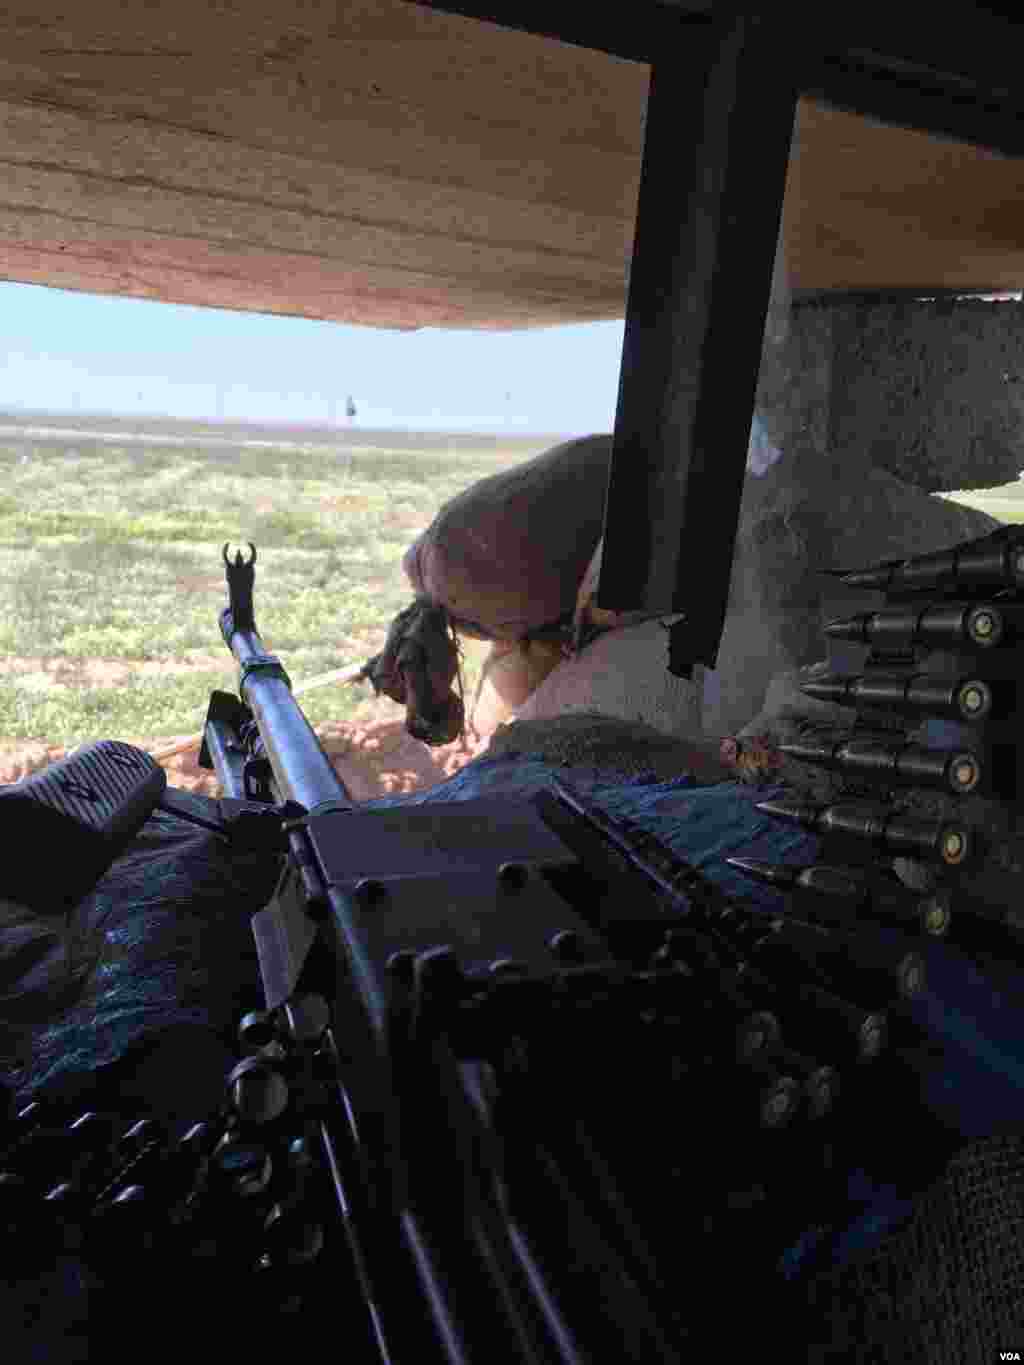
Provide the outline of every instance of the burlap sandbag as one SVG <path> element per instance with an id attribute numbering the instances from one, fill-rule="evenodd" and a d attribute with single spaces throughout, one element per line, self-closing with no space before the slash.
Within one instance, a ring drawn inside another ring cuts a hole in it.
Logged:
<path id="1" fill-rule="evenodd" d="M 416 593 L 446 608 L 460 634 L 482 638 L 517 641 L 564 618 L 571 621 L 581 583 L 601 535 L 612 438 L 607 434 L 584 437 L 562 444 L 514 468 L 480 480 L 444 505 L 428 528 L 407 551 L 402 565 Z"/>

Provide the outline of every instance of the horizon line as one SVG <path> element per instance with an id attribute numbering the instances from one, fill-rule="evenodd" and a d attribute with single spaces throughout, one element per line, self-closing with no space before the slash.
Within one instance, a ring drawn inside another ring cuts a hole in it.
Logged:
<path id="1" fill-rule="evenodd" d="M 288 430 L 314 430 L 341 433 L 405 432 L 429 435 L 487 435 L 496 438 L 530 438 L 555 437 L 570 439 L 577 433 L 547 429 L 504 429 L 474 425 L 453 425 L 449 427 L 427 428 L 398 420 L 391 426 L 365 426 L 347 419 L 343 424 L 328 420 L 209 416 L 185 416 L 154 411 L 121 411 L 101 408 L 93 409 L 43 408 L 0 404 L 0 418 L 45 418 L 68 423 L 84 419 L 108 419 L 138 422 L 150 421 L 200 424 L 215 427 L 252 427 Z"/>

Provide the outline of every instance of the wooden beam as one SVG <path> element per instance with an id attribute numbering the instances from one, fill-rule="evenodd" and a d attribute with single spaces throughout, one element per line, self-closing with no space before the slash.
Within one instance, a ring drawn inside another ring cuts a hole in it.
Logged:
<path id="1" fill-rule="evenodd" d="M 971 103 L 1011 118 L 1024 107 L 1018 78 L 1021 20 L 1010 6 L 1001 15 L 991 6 L 952 3 L 930 9 L 926 23 L 916 8 L 876 2 L 811 10 L 805 5 L 773 2 L 743 4 L 744 13 L 766 19 L 802 43 L 813 41 L 834 68 L 835 90 L 858 91 L 844 107 L 878 117 L 887 117 L 881 106 L 898 97 L 900 84 L 913 96 L 914 88 L 939 96 L 935 105 L 938 123 L 913 121 L 906 125 L 973 139 Z M 713 0 L 642 0 L 638 3 L 581 6 L 571 0 L 415 0 L 418 5 L 634 60 L 650 62 L 677 38 L 680 25 L 726 20 L 736 6 Z M 864 77 L 878 81 L 880 100 L 863 103 Z M 821 72 L 811 79 L 804 93 L 824 92 Z M 1001 143 L 982 140 L 979 145 L 998 147 Z"/>
<path id="2" fill-rule="evenodd" d="M 971 128 L 974 106 L 1015 119 L 1024 109 L 1019 76 L 1022 18 L 1010 9 L 1011 18 L 993 12 L 993 7 L 959 3 L 933 7 L 923 23 L 920 8 L 874 2 L 813 11 L 802 5 L 795 20 L 775 7 L 763 6 L 778 22 L 797 26 L 806 50 L 816 49 L 835 70 L 837 83 L 845 79 L 838 68 L 844 67 L 862 88 L 849 107 L 873 117 L 891 117 L 876 99 L 863 100 L 863 77 L 873 83 L 882 102 L 898 98 L 901 90 L 913 101 L 916 92 L 937 96 L 931 103 L 939 122 L 913 120 L 905 125 L 976 140 Z M 802 93 L 811 94 L 817 85 L 813 71 L 807 71 Z M 999 142 L 989 142 L 986 137 L 980 144 L 999 148 Z M 903 122 L 902 113 L 893 120 Z"/>
<path id="3" fill-rule="evenodd" d="M 674 42 L 681 27 L 689 23 L 708 23 L 708 14 L 700 12 L 710 6 L 649 3 L 625 6 L 616 4 L 581 5 L 574 0 L 480 0 L 414 0 L 422 7 L 456 14 L 522 32 L 640 62 L 650 63 L 665 44 Z"/>
<path id="4" fill-rule="evenodd" d="M 997 96 L 972 82 L 960 82 L 912 69 L 904 70 L 870 59 L 869 54 L 822 54 L 810 63 L 801 82 L 804 94 L 839 109 L 905 128 L 949 138 L 1012 157 L 1024 155 L 1024 106 L 1019 97 Z"/>
<path id="5" fill-rule="evenodd" d="M 786 257 L 793 296 L 826 290 L 873 292 L 901 288 L 1001 290 L 1020 288 L 1024 280 L 1024 162 L 957 140 L 855 114 L 802 98 L 799 104 L 787 182 Z"/>
<path id="6" fill-rule="evenodd" d="M 600 608 L 688 613 L 682 628 L 673 630 L 669 667 L 676 676 L 691 676 L 693 661 L 714 668 L 725 615 L 745 465 L 797 97 L 791 64 L 765 22 L 743 17 L 713 27 L 705 40 L 663 52 L 652 71 L 614 440 L 606 508 L 604 559 L 598 594 Z"/>
<path id="7" fill-rule="evenodd" d="M 300 6 L 267 0 L 153 0 L 146 4 L 101 0 L 70 9 L 54 0 L 10 0 L 0 16 L 0 277 L 64 287 L 391 327 L 526 327 L 621 317 L 638 185 L 640 131 L 648 68 L 394 0 L 308 0 Z"/>

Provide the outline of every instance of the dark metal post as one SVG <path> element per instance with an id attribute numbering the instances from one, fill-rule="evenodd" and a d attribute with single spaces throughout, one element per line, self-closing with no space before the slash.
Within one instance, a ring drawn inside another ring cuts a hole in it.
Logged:
<path id="1" fill-rule="evenodd" d="M 695 661 L 714 668 L 725 616 L 741 494 L 798 91 L 788 39 L 769 21 L 747 16 L 693 30 L 653 62 L 613 450 L 606 506 L 604 557 L 598 595 L 600 608 L 688 613 L 672 634 L 669 671 L 689 678 Z"/>

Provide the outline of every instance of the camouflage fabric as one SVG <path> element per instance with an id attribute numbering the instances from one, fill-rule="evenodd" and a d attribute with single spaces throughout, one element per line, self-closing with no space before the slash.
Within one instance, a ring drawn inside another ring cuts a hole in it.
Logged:
<path id="1" fill-rule="evenodd" d="M 382 692 L 407 709 L 406 728 L 411 735 L 431 745 L 447 744 L 464 732 L 464 701 L 458 644 L 447 611 L 421 596 L 396 616 L 390 627 L 384 650 L 369 660 L 357 678 L 370 681 L 377 696 Z M 457 677 L 459 686 L 458 695 L 451 686 Z"/>

